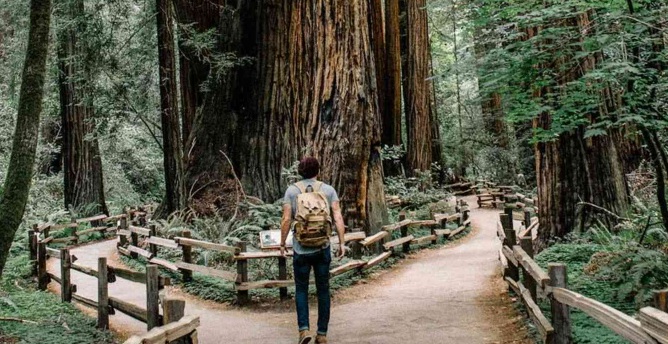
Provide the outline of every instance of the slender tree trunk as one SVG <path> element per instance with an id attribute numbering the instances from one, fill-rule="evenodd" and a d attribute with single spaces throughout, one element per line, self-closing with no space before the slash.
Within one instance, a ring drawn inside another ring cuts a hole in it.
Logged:
<path id="1" fill-rule="evenodd" d="M 455 74 L 455 83 L 457 107 L 457 122 L 459 135 L 459 142 L 458 144 L 460 157 L 459 162 L 460 166 L 458 173 L 460 178 L 465 178 L 467 171 L 467 159 L 466 148 L 464 140 L 463 115 L 463 106 L 461 94 L 461 81 L 459 59 L 459 44 L 457 32 L 457 22 L 456 11 L 452 10 L 453 49 L 453 54 Z"/>
<path id="2" fill-rule="evenodd" d="M 385 21 L 383 7 L 383 0 L 369 0 L 369 31 L 371 35 L 371 43 L 373 50 L 375 66 L 376 66 L 374 78 L 376 81 L 376 90 L 378 101 L 378 110 L 382 118 L 387 117 L 386 113 L 387 101 L 387 67 L 386 50 Z"/>
<path id="3" fill-rule="evenodd" d="M 12 151 L 0 203 L 0 278 L 4 267 L 16 232 L 22 220 L 29 194 L 36 154 L 39 132 L 40 115 L 41 115 L 48 52 L 51 11 L 51 0 L 30 0 L 30 26 L 27 50 L 23 71 L 18 112 L 13 140 Z"/>
<path id="4" fill-rule="evenodd" d="M 406 114 L 407 142 L 407 153 L 406 160 L 409 173 L 416 171 L 430 171 L 432 160 L 432 122 L 431 94 L 432 88 L 430 84 L 430 59 L 428 28 L 428 20 L 425 0 L 406 1 L 406 44 L 404 68 L 404 94 Z"/>
<path id="5" fill-rule="evenodd" d="M 84 22 L 84 0 L 73 0 L 64 5 L 64 12 L 60 14 L 60 18 L 63 22 L 59 37 L 59 45 L 58 50 L 60 73 L 60 100 L 62 124 L 63 144 L 62 150 L 63 154 L 65 207 L 70 208 L 87 207 L 83 210 L 92 213 L 107 213 L 103 186 L 102 165 L 98 142 L 95 137 L 94 110 L 90 84 L 92 79 L 90 63 L 88 57 L 92 52 L 81 42 L 80 35 L 86 35 L 86 26 Z"/>
<path id="6" fill-rule="evenodd" d="M 402 88 L 401 84 L 402 80 L 401 71 L 402 66 L 401 62 L 400 21 L 400 11 L 399 0 L 385 0 L 385 14 L 386 18 L 385 39 L 386 52 L 385 56 L 386 66 L 386 92 L 385 99 L 386 105 L 382 115 L 383 129 L 382 144 L 390 146 L 397 146 L 402 144 Z"/>
<path id="7" fill-rule="evenodd" d="M 181 125 L 178 111 L 177 88 L 175 69 L 174 26 L 172 4 L 171 0 L 156 0 L 158 48 L 159 52 L 159 71 L 161 106 L 161 117 L 166 194 L 163 204 L 166 215 L 185 208 L 185 193 L 183 179 L 183 159 L 180 127 Z"/>

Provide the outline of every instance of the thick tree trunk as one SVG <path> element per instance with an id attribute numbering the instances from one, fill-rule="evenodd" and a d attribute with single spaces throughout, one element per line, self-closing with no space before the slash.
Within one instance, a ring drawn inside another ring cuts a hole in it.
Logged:
<path id="1" fill-rule="evenodd" d="M 368 29 L 369 8 L 366 1 L 330 0 L 308 0 L 297 2 L 290 0 L 273 0 L 260 8 L 260 43 L 258 64 L 260 92 L 257 113 L 266 114 L 265 118 L 251 124 L 257 137 L 251 142 L 254 149 L 253 158 L 244 169 L 248 181 L 263 181 L 254 185 L 256 193 L 270 199 L 279 198 L 286 185 L 280 176 L 280 168 L 289 166 L 307 150 L 321 161 L 322 169 L 320 178 L 334 186 L 339 192 L 344 209 L 349 216 L 355 215 L 360 224 L 375 231 L 386 221 L 381 162 L 379 155 L 381 124 L 377 106 L 377 95 L 375 90 L 374 67 Z"/>
<path id="2" fill-rule="evenodd" d="M 177 87 L 175 69 L 174 24 L 171 0 L 156 0 L 158 48 L 159 56 L 159 72 L 161 105 L 161 120 L 162 130 L 164 166 L 166 192 L 162 207 L 167 215 L 185 208 L 185 193 L 183 179 L 183 159 L 180 127 L 181 125 L 178 110 Z"/>
<path id="3" fill-rule="evenodd" d="M 623 214 L 628 210 L 629 199 L 623 165 L 617 147 L 609 135 L 592 137 L 585 140 L 585 128 L 581 127 L 568 133 L 562 133 L 556 141 L 540 143 L 536 145 L 536 171 L 538 183 L 540 227 L 538 247 L 545 247 L 551 239 L 564 236 L 574 230 L 582 230 L 594 214 L 590 208 L 578 206 L 579 202 L 588 202 L 607 209 L 618 214 Z M 563 86 L 581 77 L 587 72 L 594 69 L 600 56 L 589 56 L 582 58 L 562 56 L 547 68 L 553 69 L 558 77 L 559 86 Z M 581 34 L 572 36 L 581 41 L 585 39 L 584 35 L 589 32 L 591 11 L 578 14 L 572 19 L 557 24 Z M 542 114 L 534 123 L 535 128 L 549 129 L 552 124 L 551 114 Z M 590 114 L 590 119 L 595 122 L 600 115 L 601 108 Z M 573 60 L 577 61 L 579 68 L 567 68 Z M 551 92 L 554 97 L 553 90 L 546 89 L 539 97 Z M 600 102 L 605 103 L 603 95 Z"/>
<path id="4" fill-rule="evenodd" d="M 240 57 L 256 57 L 255 11 L 258 4 L 251 1 L 240 1 L 228 6 L 224 1 L 213 2 L 204 0 L 192 1 L 176 1 L 177 16 L 182 27 L 190 28 L 180 32 L 182 106 L 183 110 L 183 134 L 188 135 L 184 151 L 185 169 L 184 180 L 188 206 L 201 214 L 212 214 L 222 210 L 224 215 L 232 215 L 242 192 L 235 181 L 236 173 L 243 176 L 242 163 L 252 152 L 249 143 L 251 132 L 241 129 L 246 122 L 256 122 L 259 115 L 251 112 L 257 92 L 254 76 L 255 66 L 241 62 Z M 208 32 L 211 40 L 210 48 L 198 51 L 189 43 L 194 34 L 202 36 Z"/>
<path id="5" fill-rule="evenodd" d="M 51 5 L 51 0 L 31 0 L 30 7 L 30 26 L 27 50 L 24 66 L 20 93 L 18 114 L 16 122 L 16 127 L 13 139 L 12 152 L 0 202 L 0 278 L 4 267 L 16 232 L 22 220 L 29 194 L 36 154 L 39 132 L 39 127 L 42 104 L 48 52 Z"/>
<path id="6" fill-rule="evenodd" d="M 60 14 L 60 18 L 63 22 L 59 34 L 59 45 L 58 50 L 60 73 L 60 109 L 62 117 L 64 185 L 65 205 L 68 209 L 84 207 L 86 212 L 97 213 L 107 213 L 103 187 L 102 164 L 98 143 L 96 138 L 90 136 L 95 135 L 94 112 L 90 83 L 92 77 L 87 56 L 92 53 L 79 39 L 79 35 L 86 33 L 85 25 L 82 21 L 84 17 L 84 0 L 73 0 L 64 7 L 64 12 Z"/>
<path id="7" fill-rule="evenodd" d="M 403 86 L 406 117 L 407 139 L 407 151 L 406 160 L 407 170 L 411 175 L 415 171 L 425 171 L 430 170 L 433 156 L 432 151 L 432 90 L 430 78 L 430 50 L 428 31 L 428 20 L 425 0 L 406 1 L 406 16 L 405 20 L 406 30 L 405 59 L 403 71 L 404 82 Z"/>
<path id="8" fill-rule="evenodd" d="M 238 198 L 234 172 L 241 177 L 247 192 L 270 202 L 281 197 L 287 184 L 281 176 L 281 170 L 308 153 L 320 158 L 322 166 L 321 179 L 332 184 L 338 190 L 346 213 L 356 215 L 361 224 L 376 228 L 386 219 L 379 152 L 381 130 L 377 102 L 375 72 L 369 28 L 369 10 L 367 1 L 334 1 L 314 0 L 304 1 L 272 0 L 259 4 L 254 1 L 240 1 L 232 8 L 211 9 L 211 2 L 184 2 L 177 6 L 180 23 L 197 22 L 198 30 L 216 29 L 220 37 L 214 53 L 231 53 L 241 57 L 253 57 L 254 65 L 237 65 L 218 78 L 199 79 L 197 85 L 206 80 L 209 92 L 203 92 L 188 143 L 187 189 L 192 190 L 190 203 L 198 208 L 234 206 Z M 182 54 L 193 65 L 202 62 L 183 45 Z M 227 156 L 236 169 L 231 170 Z M 216 19 L 208 18 L 213 14 L 221 16 Z"/>

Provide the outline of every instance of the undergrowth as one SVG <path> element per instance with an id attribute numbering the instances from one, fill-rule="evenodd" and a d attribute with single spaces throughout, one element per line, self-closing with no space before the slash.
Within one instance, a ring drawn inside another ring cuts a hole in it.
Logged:
<path id="1" fill-rule="evenodd" d="M 17 341 L 17 343 L 54 344 L 70 343 L 79 344 L 102 343 L 115 343 L 112 333 L 96 330 L 95 326 L 96 320 L 86 315 L 69 303 L 62 303 L 59 296 L 51 293 L 36 290 L 36 285 L 30 277 L 30 264 L 26 252 L 15 245 L 12 249 L 11 257 L 7 263 L 0 286 L 0 317 L 9 317 L 23 320 L 29 322 L 0 321 L 0 343 Z"/>
<path id="2" fill-rule="evenodd" d="M 592 257 L 606 250 L 605 246 L 592 243 L 567 243 L 565 244 L 557 244 L 539 254 L 536 259 L 540 266 L 547 270 L 547 263 L 563 263 L 567 265 L 568 271 L 568 288 L 576 292 L 604 303 L 628 314 L 633 314 L 636 310 L 636 306 L 633 300 L 622 300 L 618 297 L 617 286 L 614 281 L 600 278 L 596 275 L 587 273 Z M 628 342 L 598 322 L 579 310 L 571 309 L 571 320 L 575 344 L 623 344 Z M 544 313 L 549 317 L 550 313 L 549 303 L 542 301 L 541 306 Z"/>

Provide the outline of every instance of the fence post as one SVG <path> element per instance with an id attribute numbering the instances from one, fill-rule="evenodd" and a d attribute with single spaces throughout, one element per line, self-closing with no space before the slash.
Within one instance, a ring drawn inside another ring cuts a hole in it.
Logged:
<path id="1" fill-rule="evenodd" d="M 533 277 L 525 270 L 527 269 L 522 268 L 522 275 L 524 280 L 524 284 L 530 292 L 532 299 L 536 302 L 538 302 L 537 295 L 537 284 Z M 527 253 L 529 257 L 533 258 L 534 256 L 533 241 L 531 237 L 524 237 L 520 239 L 520 245 L 523 250 Z"/>
<path id="2" fill-rule="evenodd" d="M 37 263 L 37 269 L 38 289 L 43 291 L 46 290 L 49 282 L 48 274 L 46 268 L 46 244 L 41 242 L 38 244 Z"/>
<path id="3" fill-rule="evenodd" d="M 163 312 L 163 326 L 172 323 L 176 322 L 182 319 L 184 315 L 185 311 L 185 300 L 166 296 L 161 299 L 161 301 Z M 191 343 L 188 337 L 185 337 L 169 343 L 174 344 L 184 344 Z"/>
<path id="4" fill-rule="evenodd" d="M 356 223 L 355 223 L 353 214 L 356 214 L 356 209 L 353 208 L 348 210 L 347 215 L 348 216 L 347 221 L 348 232 L 354 233 L 355 232 L 360 232 L 364 229 L 355 228 Z M 362 245 L 358 241 L 354 241 L 350 243 L 350 248 L 351 256 L 355 259 L 360 259 L 362 256 Z"/>
<path id="5" fill-rule="evenodd" d="M 33 225 L 33 230 L 28 230 L 28 239 L 29 257 L 31 265 L 31 276 L 37 276 L 37 236 L 39 233 L 37 229 L 37 224 Z"/>
<path id="6" fill-rule="evenodd" d="M 241 260 L 237 260 L 237 270 L 238 278 L 240 283 L 248 282 L 248 261 L 244 259 L 239 259 Z M 249 291 L 245 290 L 237 290 L 237 302 L 240 306 L 245 305 L 249 302 Z M 239 242 L 237 245 L 242 253 L 247 251 L 247 244 L 244 242 Z"/>
<path id="7" fill-rule="evenodd" d="M 406 242 L 408 243 L 403 243 L 402 248 L 403 253 L 405 254 L 410 252 L 410 242 Z M 401 237 L 404 238 L 408 236 L 408 226 L 404 226 L 400 229 L 401 233 Z M 405 212 L 401 212 L 398 217 L 399 221 L 400 222 L 406 220 L 406 214 Z"/>
<path id="8" fill-rule="evenodd" d="M 655 291 L 654 290 L 653 295 L 654 307 L 664 312 L 668 312 L 668 289 L 663 290 Z"/>
<path id="9" fill-rule="evenodd" d="M 506 221 L 506 224 L 504 224 L 504 228 L 507 229 L 513 229 L 514 227 L 514 220 L 513 213 L 514 209 L 512 206 L 508 206 L 508 203 L 504 208 L 504 213 L 507 217 L 505 221 Z"/>
<path id="10" fill-rule="evenodd" d="M 63 249 L 60 251 L 61 279 L 61 302 L 71 302 L 72 298 L 71 281 L 71 256 L 68 249 Z"/>
<path id="11" fill-rule="evenodd" d="M 128 219 L 129 215 L 126 211 L 126 216 L 121 218 L 120 221 L 120 226 L 119 226 L 121 230 L 126 230 L 126 232 L 129 228 L 128 223 Z M 127 245 L 128 241 L 126 236 L 124 235 L 119 235 L 120 245 L 124 247 Z"/>
<path id="12" fill-rule="evenodd" d="M 182 254 L 183 258 L 182 259 L 184 263 L 192 264 L 192 247 L 187 245 L 182 245 Z M 183 282 L 188 282 L 192 280 L 192 271 L 185 269 L 181 269 Z M 184 238 L 191 238 L 192 236 L 190 230 L 183 230 L 181 236 Z"/>
<path id="13" fill-rule="evenodd" d="M 147 282 L 146 280 L 147 302 L 147 326 L 148 330 L 160 326 L 159 305 L 159 275 L 158 266 L 150 263 L 146 268 L 146 274 Z"/>
<path id="14" fill-rule="evenodd" d="M 507 229 L 504 231 L 506 237 L 503 245 L 508 247 L 512 250 L 513 247 L 517 245 L 516 232 L 512 229 Z M 519 268 L 515 265 L 509 259 L 508 264 L 508 269 L 506 275 L 508 277 L 515 281 L 519 281 Z"/>
<path id="15" fill-rule="evenodd" d="M 278 260 L 279 274 L 278 278 L 280 279 L 278 280 L 287 280 L 288 276 L 287 275 L 287 259 L 284 257 L 279 257 Z M 283 288 L 279 288 L 280 298 L 282 300 L 286 300 L 288 297 L 288 291 L 287 287 L 281 287 Z"/>
<path id="16" fill-rule="evenodd" d="M 525 228 L 529 228 L 531 225 L 531 219 L 532 217 L 530 209 L 529 210 L 526 206 L 523 211 L 524 212 L 524 216 Z"/>
<path id="17" fill-rule="evenodd" d="M 109 309 L 108 305 L 109 301 L 108 296 L 108 274 L 107 259 L 104 257 L 98 257 L 98 306 L 97 329 L 109 329 Z"/>
<path id="18" fill-rule="evenodd" d="M 73 241 L 73 245 L 77 245 L 79 240 L 77 233 L 77 231 L 78 227 L 76 227 L 72 229 L 72 237 L 75 238 L 71 241 Z M 76 223 L 76 217 L 71 217 L 71 223 Z"/>
<path id="19" fill-rule="evenodd" d="M 501 213 L 500 216 L 500 221 L 504 230 L 513 230 L 512 220 L 507 214 Z"/>
<path id="20" fill-rule="evenodd" d="M 157 237 L 157 228 L 155 224 L 150 224 L 152 225 L 149 225 L 150 234 L 149 237 Z M 152 256 L 157 257 L 158 253 L 158 246 L 154 244 L 149 244 L 149 251 L 154 255 Z"/>
<path id="21" fill-rule="evenodd" d="M 550 296 L 552 320 L 554 329 L 553 344 L 572 344 L 572 334 L 570 314 L 570 307 L 561 303 L 552 296 Z M 550 278 L 550 286 L 556 288 L 567 288 L 567 267 L 563 264 L 556 264 L 550 263 L 548 266 L 548 274 Z"/>
<path id="22" fill-rule="evenodd" d="M 138 234 L 135 232 L 131 232 L 131 245 L 137 247 L 139 247 L 139 241 Z M 131 252 L 131 258 L 136 259 L 138 259 L 138 253 L 134 252 Z M 138 222 L 133 222 L 136 223 Z"/>
<path id="23" fill-rule="evenodd" d="M 43 237 L 45 241 L 50 235 L 50 226 L 46 226 L 42 231 Z"/>

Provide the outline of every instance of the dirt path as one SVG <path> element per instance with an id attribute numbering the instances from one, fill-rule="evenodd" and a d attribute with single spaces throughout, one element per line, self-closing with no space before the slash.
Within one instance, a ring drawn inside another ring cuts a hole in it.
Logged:
<path id="1" fill-rule="evenodd" d="M 417 342 L 422 343 L 532 343 L 521 326 L 523 322 L 512 306 L 500 277 L 498 258 L 499 243 L 496 237 L 496 221 L 499 211 L 476 209 L 474 200 L 469 198 L 474 232 L 461 242 L 448 247 L 423 251 L 411 256 L 392 271 L 383 273 L 371 283 L 358 285 L 338 294 L 334 299 L 329 337 L 332 343 L 404 344 Z M 281 311 L 258 312 L 204 302 L 187 296 L 186 313 L 200 315 L 202 324 L 199 330 L 200 342 L 205 344 L 228 343 L 294 343 L 296 318 L 291 306 Z M 103 255 L 109 257 L 112 265 L 117 264 L 115 242 L 111 241 L 78 248 L 72 251 L 79 259 L 78 264 L 97 267 L 97 257 Z M 110 295 L 140 305 L 145 305 L 144 285 L 120 280 L 110 285 Z M 111 319 L 113 329 L 127 335 L 145 331 L 145 325 L 124 315 L 113 315 Z M 78 287 L 78 294 L 96 300 L 96 283 L 94 279 L 72 271 L 72 280 Z M 51 260 L 48 268 L 58 275 L 58 260 Z M 312 308 L 312 324 L 316 324 L 314 304 Z M 178 290 L 170 289 L 170 293 L 180 294 Z"/>

